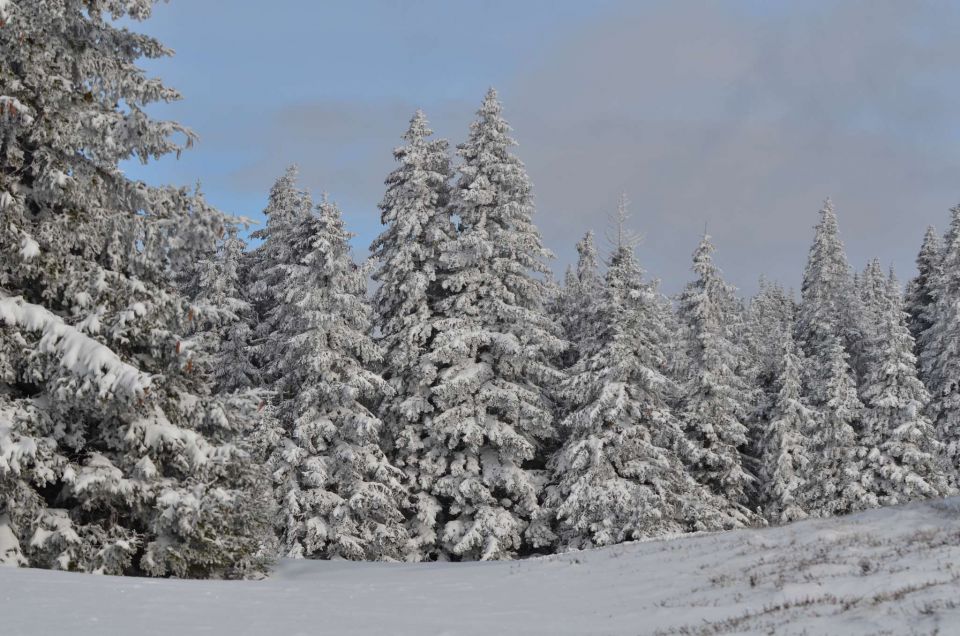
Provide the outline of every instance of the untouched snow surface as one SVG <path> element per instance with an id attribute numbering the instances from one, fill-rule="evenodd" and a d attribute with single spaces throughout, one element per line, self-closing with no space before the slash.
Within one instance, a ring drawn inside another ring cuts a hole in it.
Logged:
<path id="1" fill-rule="evenodd" d="M 874 511 L 839 519 L 807 521 L 780 528 L 739 531 L 623 545 L 607 549 L 513 562 L 454 564 L 384 564 L 306 561 L 283 561 L 270 579 L 256 582 L 186 581 L 109 577 L 0 567 L 0 633 L 6 635 L 181 635 L 406 634 L 429 635 L 478 634 L 960 634 L 960 497 L 946 500 Z"/>

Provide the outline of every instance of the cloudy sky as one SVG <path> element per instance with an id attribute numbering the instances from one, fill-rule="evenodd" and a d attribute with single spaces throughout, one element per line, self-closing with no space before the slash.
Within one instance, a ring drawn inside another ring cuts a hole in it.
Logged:
<path id="1" fill-rule="evenodd" d="M 823 197 L 833 197 L 851 260 L 858 268 L 874 255 L 908 278 L 926 224 L 945 226 L 949 210 L 960 198 L 960 13 L 943 2 L 866 0 L 859 2 L 536 0 L 354 0 L 341 2 L 176 0 L 158 6 L 153 20 L 135 27 L 160 37 L 178 55 L 146 66 L 184 93 L 184 102 L 154 109 L 155 115 L 184 121 L 201 135 L 200 144 L 181 158 L 130 170 L 155 182 L 202 183 L 209 200 L 232 213 L 260 220 L 269 186 L 289 162 L 299 163 L 305 187 L 328 194 L 342 205 L 360 257 L 379 230 L 377 203 L 397 145 L 414 108 L 424 108 L 437 134 L 459 143 L 488 86 L 497 86 L 535 187 L 538 225 L 557 258 L 558 274 L 574 257 L 573 243 L 587 228 L 602 231 L 621 191 L 631 199 L 632 227 L 645 237 L 638 250 L 643 266 L 674 292 L 689 278 L 689 257 L 705 226 L 717 241 L 717 261 L 734 284 L 751 293 L 760 273 L 796 287 Z"/>

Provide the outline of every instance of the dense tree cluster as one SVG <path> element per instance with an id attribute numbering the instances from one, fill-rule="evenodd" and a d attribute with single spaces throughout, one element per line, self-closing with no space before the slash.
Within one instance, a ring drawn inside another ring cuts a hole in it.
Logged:
<path id="1" fill-rule="evenodd" d="M 960 207 L 945 238 L 929 229 L 906 293 L 877 260 L 855 275 L 846 258 L 835 211 L 828 199 L 820 213 L 799 297 L 766 280 L 755 297 L 741 299 L 714 262 L 712 241 L 705 235 L 693 253 L 691 282 L 673 300 L 643 271 L 624 227 L 626 200 L 620 202 L 617 231 L 605 256 L 589 232 L 577 245 L 579 261 L 556 288 L 534 217 L 532 188 L 495 91 L 489 90 L 455 159 L 419 110 L 410 121 L 379 207 L 383 226 L 366 264 L 355 262 L 341 211 L 325 195 L 317 205 L 291 168 L 274 183 L 256 248 L 248 249 L 236 220 L 209 206 L 199 192 L 147 185 L 124 176 L 119 162 L 178 152 L 194 138 L 188 129 L 147 117 L 145 105 L 179 97 L 136 67 L 137 58 L 169 54 L 159 42 L 115 26 L 114 19 L 148 17 L 149 0 L 0 2 L 0 457 L 0 563 L 83 571 L 203 577 L 256 576 L 277 556 L 363 560 L 450 560 L 505 559 L 679 533 L 779 523 L 946 495 L 958 485 L 960 438 Z"/>

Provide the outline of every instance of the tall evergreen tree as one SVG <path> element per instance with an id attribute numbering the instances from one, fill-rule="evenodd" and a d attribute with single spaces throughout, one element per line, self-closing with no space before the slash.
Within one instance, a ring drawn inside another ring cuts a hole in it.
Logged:
<path id="1" fill-rule="evenodd" d="M 180 287 L 191 303 L 189 319 L 199 345 L 209 352 L 210 372 L 214 378 L 214 391 L 225 392 L 252 389 L 260 385 L 259 374 L 252 361 L 250 346 L 251 328 L 255 321 L 251 304 L 245 297 L 245 281 L 242 277 L 242 267 L 247 244 L 238 234 L 236 227 L 230 227 L 218 242 L 216 251 L 199 260 L 195 268 L 188 270 Z"/>
<path id="2" fill-rule="evenodd" d="M 928 408 L 928 413 L 934 424 L 938 439 L 944 443 L 944 459 L 948 466 L 953 483 L 957 483 L 957 472 L 960 465 L 960 383 L 956 382 L 960 374 L 960 357 L 956 353 L 960 348 L 960 205 L 951 209 L 952 221 L 945 242 L 941 265 L 932 283 L 932 295 L 934 302 L 929 315 L 930 327 L 923 333 L 920 366 L 931 396 Z"/>
<path id="3" fill-rule="evenodd" d="M 811 481 L 817 478 L 811 471 L 810 442 L 808 437 L 816 428 L 815 413 L 805 405 L 802 396 L 803 359 L 797 350 L 790 335 L 786 334 L 786 342 L 779 380 L 780 388 L 760 444 L 759 499 L 766 518 L 770 523 L 786 523 L 806 518 L 806 494 Z"/>
<path id="4" fill-rule="evenodd" d="M 588 231 L 577 244 L 578 259 L 576 269 L 569 272 L 559 299 L 558 321 L 563 329 L 564 336 L 569 344 L 563 356 L 564 367 L 572 365 L 580 356 L 589 354 L 591 343 L 596 330 L 596 313 L 598 304 L 603 293 L 604 285 L 599 269 L 599 260 L 593 233 Z"/>
<path id="5" fill-rule="evenodd" d="M 324 199 L 315 213 L 303 217 L 287 236 L 290 257 L 284 266 L 285 277 L 276 291 L 281 303 L 272 315 L 280 348 L 267 371 L 269 376 L 276 378 L 277 411 L 283 434 L 271 461 L 280 507 L 279 525 L 282 548 L 288 556 L 361 560 L 395 560 L 403 557 L 407 538 L 399 505 L 404 495 L 399 471 L 390 464 L 380 446 L 382 424 L 370 407 L 390 389 L 370 367 L 380 361 L 381 352 L 369 336 L 370 310 L 365 298 L 367 270 L 356 265 L 350 257 L 349 238 L 338 208 Z"/>
<path id="6" fill-rule="evenodd" d="M 454 212 L 459 219 L 459 233 L 443 246 L 441 284 L 446 294 L 438 306 L 441 316 L 429 355 L 440 371 L 434 391 L 436 413 L 431 424 L 436 448 L 444 450 L 430 459 L 437 463 L 430 492 L 440 501 L 445 518 L 439 556 L 472 559 L 508 558 L 523 550 L 545 544 L 551 538 L 541 522 L 538 496 L 543 475 L 535 462 L 544 443 L 555 435 L 551 403 L 546 389 L 559 381 L 559 375 L 548 363 L 563 349 L 558 329 L 544 310 L 545 284 L 535 275 L 547 273 L 544 260 L 549 256 L 532 221 L 533 208 L 530 185 L 522 163 L 510 152 L 513 145 L 495 90 L 489 90 L 466 142 L 457 148 L 462 161 L 453 198 Z"/>
<path id="7" fill-rule="evenodd" d="M 678 451 L 688 448 L 681 426 L 664 398 L 670 381 L 664 374 L 666 359 L 663 345 L 668 334 L 662 321 L 656 285 L 642 281 L 642 273 L 629 247 L 621 246 L 614 253 L 606 277 L 606 286 L 596 315 L 597 347 L 573 367 L 561 394 L 575 408 L 561 424 L 569 436 L 551 463 L 555 484 L 547 502 L 558 518 L 560 549 L 578 549 L 690 530 L 715 530 L 738 523 L 724 512 L 727 504 L 694 481 L 688 474 Z"/>
<path id="8" fill-rule="evenodd" d="M 922 336 L 930 328 L 932 321 L 931 313 L 935 304 L 934 291 L 935 281 L 939 273 L 943 251 L 943 242 L 941 237 L 933 226 L 929 226 L 926 231 L 921 248 L 916 260 L 918 273 L 908 284 L 906 292 L 905 308 L 908 313 L 909 319 L 908 326 L 916 344 L 915 352 L 919 360 L 922 356 Z"/>
<path id="9" fill-rule="evenodd" d="M 881 350 L 884 345 L 879 337 L 888 307 L 888 281 L 878 258 L 872 258 L 860 274 L 854 278 L 856 292 L 858 293 L 863 319 L 862 323 L 861 340 L 858 346 L 862 372 L 858 384 L 862 392 L 867 384 L 867 376 L 877 365 L 882 354 Z"/>
<path id="10" fill-rule="evenodd" d="M 260 245 L 248 255 L 245 266 L 249 272 L 247 296 L 251 299 L 256 316 L 256 323 L 251 340 L 251 356 L 260 372 L 263 386 L 272 390 L 280 380 L 276 373 L 276 360 L 283 345 L 283 335 L 279 328 L 279 323 L 292 299 L 285 297 L 285 283 L 291 270 L 302 256 L 295 251 L 293 237 L 312 214 L 313 203 L 309 194 L 297 185 L 298 168 L 292 164 L 272 186 L 264 213 L 266 220 L 265 227 L 250 234 L 253 238 L 261 241 Z"/>
<path id="11" fill-rule="evenodd" d="M 757 380 L 760 387 L 766 392 L 775 396 L 779 393 L 780 381 L 786 356 L 794 342 L 793 335 L 796 308 L 793 298 L 780 284 L 761 278 L 758 292 L 752 299 L 748 308 L 749 340 L 751 353 L 757 367 Z"/>
<path id="12" fill-rule="evenodd" d="M 884 304 L 872 349 L 874 353 L 863 393 L 866 408 L 864 436 L 870 451 L 866 463 L 881 504 L 893 505 L 919 498 L 938 497 L 948 493 L 948 485 L 939 458 L 941 450 L 931 423 L 923 413 L 929 396 L 917 375 L 913 339 L 908 329 L 899 286 L 891 273 L 883 298 Z"/>
<path id="13" fill-rule="evenodd" d="M 826 355 L 827 363 L 824 377 L 814 377 L 814 385 L 820 391 L 811 397 L 821 405 L 818 424 L 810 439 L 812 454 L 811 473 L 814 477 L 806 496 L 806 508 L 810 515 L 829 516 L 859 511 L 879 505 L 870 473 L 864 471 L 864 463 L 870 449 L 863 444 L 858 433 L 862 428 L 863 406 L 859 399 L 853 373 L 848 362 L 848 356 L 839 338 L 831 338 L 822 352 Z"/>
<path id="14" fill-rule="evenodd" d="M 745 468 L 742 453 L 748 442 L 746 422 L 750 412 L 750 389 L 737 372 L 744 352 L 738 347 L 735 334 L 737 302 L 733 289 L 724 281 L 712 258 L 713 246 L 708 236 L 704 236 L 693 255 L 693 270 L 698 277 L 688 285 L 680 296 L 678 311 L 684 331 L 689 363 L 682 394 L 682 417 L 687 434 L 699 450 L 691 466 L 697 480 L 728 501 L 732 510 L 739 510 L 744 523 L 749 522 L 751 516 L 746 508 L 748 490 L 754 478 Z"/>
<path id="15" fill-rule="evenodd" d="M 235 311 L 236 317 L 223 337 L 223 341 L 216 356 L 215 369 L 216 387 L 222 391 L 233 391 L 261 386 L 261 380 L 252 355 L 251 347 L 254 328 L 256 324 L 256 315 L 252 304 L 246 296 L 248 273 L 245 268 L 247 243 L 233 230 L 222 245 L 220 257 L 225 279 L 231 281 L 231 290 L 238 295 L 227 297 L 236 299 Z"/>
<path id="16" fill-rule="evenodd" d="M 858 278 L 858 290 L 863 308 L 865 319 L 864 323 L 867 328 L 864 335 L 867 339 L 875 337 L 877 328 L 887 309 L 888 281 L 878 258 L 872 258 Z"/>
<path id="17" fill-rule="evenodd" d="M 761 278 L 758 292 L 752 299 L 746 311 L 746 352 L 749 357 L 756 397 L 753 414 L 749 421 L 749 446 L 754 456 L 760 459 L 760 450 L 765 431 L 773 416 L 773 411 L 781 390 L 785 363 L 788 354 L 795 345 L 793 337 L 796 308 L 792 297 L 780 285 Z"/>
<path id="18" fill-rule="evenodd" d="M 374 326 L 384 350 L 384 376 L 394 391 L 382 403 L 381 410 L 393 450 L 392 458 L 405 475 L 405 481 L 414 499 L 414 512 L 410 526 L 412 543 L 408 557 L 416 559 L 426 558 L 437 549 L 439 504 L 430 491 L 436 476 L 435 454 L 445 452 L 431 432 L 433 412 L 432 387 L 438 380 L 436 366 L 428 354 L 434 335 L 438 300 L 443 294 L 438 277 L 440 246 L 454 238 L 454 230 L 448 209 L 450 194 L 450 164 L 446 140 L 429 140 L 431 134 L 424 112 L 417 110 L 404 137 L 406 144 L 393 152 L 400 165 L 386 178 L 387 191 L 380 205 L 382 223 L 387 227 L 371 246 L 372 256 L 380 262 L 373 277 L 380 285 L 374 296 Z"/>
<path id="19" fill-rule="evenodd" d="M 186 346 L 189 318 L 188 301 L 174 287 L 174 274 L 213 251 L 216 238 L 231 221 L 188 190 L 152 186 L 127 178 L 118 163 L 130 159 L 146 160 L 178 151 L 193 140 L 193 134 L 176 123 L 151 120 L 144 110 L 151 102 L 176 100 L 179 94 L 137 68 L 140 57 L 157 58 L 171 53 L 159 41 L 116 25 L 116 18 L 146 19 L 150 13 L 150 2 L 51 2 L 4 3 L 0 42 L 0 217 L 0 418 L 0 532 L 16 540 L 13 560 L 33 566 L 110 573 L 191 576 L 231 576 L 263 566 L 257 551 L 268 528 L 258 487 L 262 473 L 246 452 L 242 436 L 256 424 L 254 402 L 212 395 L 204 351 Z"/>
<path id="20" fill-rule="evenodd" d="M 797 316 L 797 329 L 798 341 L 812 366 L 812 371 L 820 378 L 828 377 L 834 340 L 838 338 L 850 357 L 855 372 L 859 374 L 861 365 L 864 319 L 860 297 L 855 288 L 851 271 L 839 233 L 837 218 L 831 201 L 827 199 L 821 209 L 814 242 L 811 246 L 801 289 L 801 302 Z M 823 393 L 822 387 L 816 392 Z"/>

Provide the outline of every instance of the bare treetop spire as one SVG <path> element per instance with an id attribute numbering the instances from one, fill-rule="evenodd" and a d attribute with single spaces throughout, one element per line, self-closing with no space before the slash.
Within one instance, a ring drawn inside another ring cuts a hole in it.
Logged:
<path id="1" fill-rule="evenodd" d="M 633 250 L 642 240 L 642 236 L 628 228 L 627 225 L 631 218 L 629 211 L 630 202 L 625 192 L 620 194 L 618 201 L 616 213 L 608 215 L 608 229 L 605 236 L 614 251 L 627 250 Z"/>

